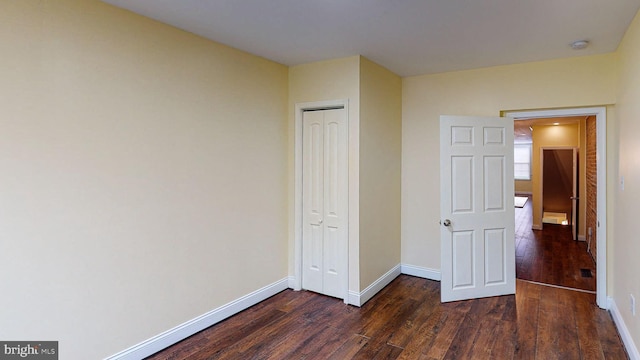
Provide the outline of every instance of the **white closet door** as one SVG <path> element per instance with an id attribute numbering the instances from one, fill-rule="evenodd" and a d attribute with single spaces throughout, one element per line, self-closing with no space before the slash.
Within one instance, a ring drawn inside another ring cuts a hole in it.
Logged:
<path id="1" fill-rule="evenodd" d="M 347 236 L 348 187 L 348 146 L 346 116 L 345 109 L 333 109 L 329 110 L 308 111 L 303 114 L 303 272 L 302 288 L 343 299 L 347 288 L 347 253 L 348 249 Z"/>

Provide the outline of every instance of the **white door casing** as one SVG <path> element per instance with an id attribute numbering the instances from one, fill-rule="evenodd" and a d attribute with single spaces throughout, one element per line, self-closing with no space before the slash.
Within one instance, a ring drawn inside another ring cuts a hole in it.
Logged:
<path id="1" fill-rule="evenodd" d="M 348 214 L 348 146 L 346 114 L 345 108 L 324 110 L 308 111 L 303 112 L 303 160 L 302 233 L 302 288 L 338 298 L 346 298 L 345 285 L 347 275 L 346 254 L 348 250 L 347 236 Z"/>
<path id="2" fill-rule="evenodd" d="M 598 253 L 597 251 L 596 270 L 596 302 L 600 308 L 605 309 L 609 308 L 607 289 L 607 201 L 607 114 L 606 107 L 592 107 L 590 108 L 571 108 L 547 110 L 533 110 L 511 111 L 504 112 L 505 116 L 518 120 L 576 116 L 588 116 L 592 115 L 596 117 L 596 140 L 597 144 L 596 151 L 597 173 L 597 219 L 596 234 Z"/>
<path id="3" fill-rule="evenodd" d="M 445 302 L 515 293 L 515 250 L 514 227 L 515 218 L 513 202 L 514 191 L 513 156 L 513 120 L 508 118 L 497 118 L 441 116 L 440 121 L 441 211 L 441 300 Z"/>

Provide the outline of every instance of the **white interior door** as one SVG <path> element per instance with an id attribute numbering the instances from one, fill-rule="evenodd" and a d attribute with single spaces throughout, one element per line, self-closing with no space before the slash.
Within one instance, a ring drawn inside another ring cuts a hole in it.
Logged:
<path id="1" fill-rule="evenodd" d="M 348 234 L 347 230 L 348 194 L 348 146 L 346 114 L 344 109 L 305 111 L 303 117 L 303 224 L 302 244 L 303 258 L 302 288 L 335 297 L 345 298 L 347 287 L 347 270 Z"/>
<path id="2" fill-rule="evenodd" d="M 508 118 L 496 118 L 441 116 L 440 121 L 441 206 L 441 302 L 510 294 L 515 294 L 514 204 L 513 120 Z"/>

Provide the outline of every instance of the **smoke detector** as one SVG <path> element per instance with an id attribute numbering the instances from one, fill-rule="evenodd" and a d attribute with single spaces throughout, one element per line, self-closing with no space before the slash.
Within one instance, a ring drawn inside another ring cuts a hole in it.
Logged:
<path id="1" fill-rule="evenodd" d="M 572 49 L 576 50 L 580 50 L 584 49 L 589 46 L 589 41 L 585 40 L 579 40 L 575 41 L 570 45 Z"/>

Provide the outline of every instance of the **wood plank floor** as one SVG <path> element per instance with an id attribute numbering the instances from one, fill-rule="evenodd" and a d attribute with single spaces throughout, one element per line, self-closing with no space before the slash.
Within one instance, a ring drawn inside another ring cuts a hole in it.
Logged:
<path id="1" fill-rule="evenodd" d="M 149 358 L 153 360 L 168 359 L 425 359 L 628 359 L 609 312 L 596 308 L 594 295 L 586 293 L 555 288 L 517 280 L 517 295 L 440 304 L 440 282 L 401 275 L 361 308 L 346 305 L 340 300 L 305 291 L 286 290 Z"/>
<path id="2" fill-rule="evenodd" d="M 516 277 L 520 279 L 591 291 L 596 291 L 596 265 L 587 251 L 587 242 L 572 240 L 571 227 L 544 223 L 544 230 L 532 230 L 532 203 L 530 198 L 523 208 L 515 208 Z M 587 269 L 593 277 L 583 277 L 580 269 Z"/>

